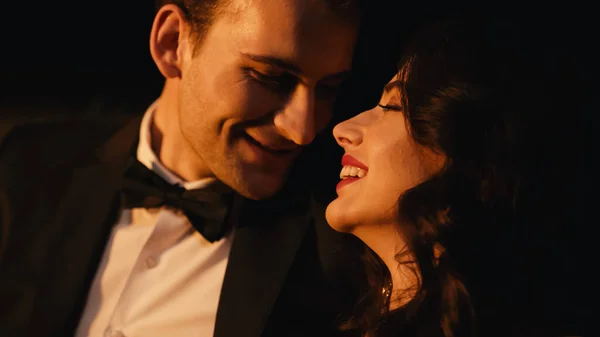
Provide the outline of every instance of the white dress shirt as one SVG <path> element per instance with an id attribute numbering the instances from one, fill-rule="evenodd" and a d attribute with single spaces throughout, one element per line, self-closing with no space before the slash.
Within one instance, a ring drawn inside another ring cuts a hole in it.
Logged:
<path id="1" fill-rule="evenodd" d="M 165 207 L 154 209 L 136 208 L 122 211 L 108 242 L 88 295 L 87 302 L 76 333 L 76 337 L 90 336 L 95 337 L 118 337 L 213 336 L 217 308 L 231 245 L 233 233 L 212 244 L 195 231 L 185 216 L 178 211 Z M 201 188 L 212 182 L 212 178 L 191 182 L 185 182 L 161 164 L 151 147 L 151 125 L 157 101 L 146 112 L 142 120 L 137 155 L 138 160 L 171 183 L 177 183 L 187 189 Z"/>

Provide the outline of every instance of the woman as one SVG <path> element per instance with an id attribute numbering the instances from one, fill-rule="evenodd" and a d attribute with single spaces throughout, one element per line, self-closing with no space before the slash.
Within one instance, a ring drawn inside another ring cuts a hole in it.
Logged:
<path id="1" fill-rule="evenodd" d="M 525 301 L 515 302 L 526 291 L 519 271 L 528 259 L 519 249 L 524 246 L 518 240 L 522 224 L 517 219 L 520 189 L 531 153 L 527 140 L 529 122 L 536 119 L 533 112 L 542 108 L 537 97 L 541 87 L 527 77 L 534 77 L 510 28 L 486 21 L 447 21 L 430 27 L 416 36 L 404 51 L 397 72 L 386 86 L 377 106 L 337 125 L 333 131 L 335 139 L 345 151 L 337 191 L 338 197 L 329 204 L 326 215 L 330 226 L 336 230 L 353 234 L 368 246 L 365 257 L 366 285 L 363 298 L 343 327 L 359 329 L 364 336 L 466 336 L 519 335 L 526 332 L 529 323 L 517 318 L 526 310 Z"/>

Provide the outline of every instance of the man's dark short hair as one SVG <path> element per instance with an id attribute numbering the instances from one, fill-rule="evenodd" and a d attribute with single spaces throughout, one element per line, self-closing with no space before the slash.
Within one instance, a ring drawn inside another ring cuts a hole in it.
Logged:
<path id="1" fill-rule="evenodd" d="M 234 0 L 155 0 L 157 10 L 167 4 L 175 4 L 185 13 L 186 19 L 190 22 L 192 29 L 191 33 L 197 45 L 201 44 L 209 28 L 212 24 L 215 18 L 219 16 Z M 345 16 L 356 17 L 360 12 L 359 5 L 362 0 L 320 0 L 327 3 L 330 7 L 330 9 Z"/>

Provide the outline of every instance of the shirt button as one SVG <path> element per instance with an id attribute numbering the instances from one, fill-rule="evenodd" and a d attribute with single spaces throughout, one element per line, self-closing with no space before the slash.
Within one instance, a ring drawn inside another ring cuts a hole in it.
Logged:
<path id="1" fill-rule="evenodd" d="M 158 264 L 158 260 L 154 257 L 148 257 L 145 262 L 147 267 L 149 268 L 153 268 L 157 266 Z"/>

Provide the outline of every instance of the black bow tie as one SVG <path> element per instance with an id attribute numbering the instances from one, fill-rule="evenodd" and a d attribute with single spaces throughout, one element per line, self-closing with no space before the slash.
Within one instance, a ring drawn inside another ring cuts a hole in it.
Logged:
<path id="1" fill-rule="evenodd" d="M 121 192 L 123 208 L 157 208 L 163 206 L 167 206 L 181 210 L 196 230 L 204 236 L 208 241 L 213 242 L 220 240 L 230 229 L 225 219 L 233 194 L 230 188 L 219 182 L 212 183 L 204 188 L 193 190 L 187 190 L 180 186 L 170 184 L 136 159 L 125 171 Z"/>

